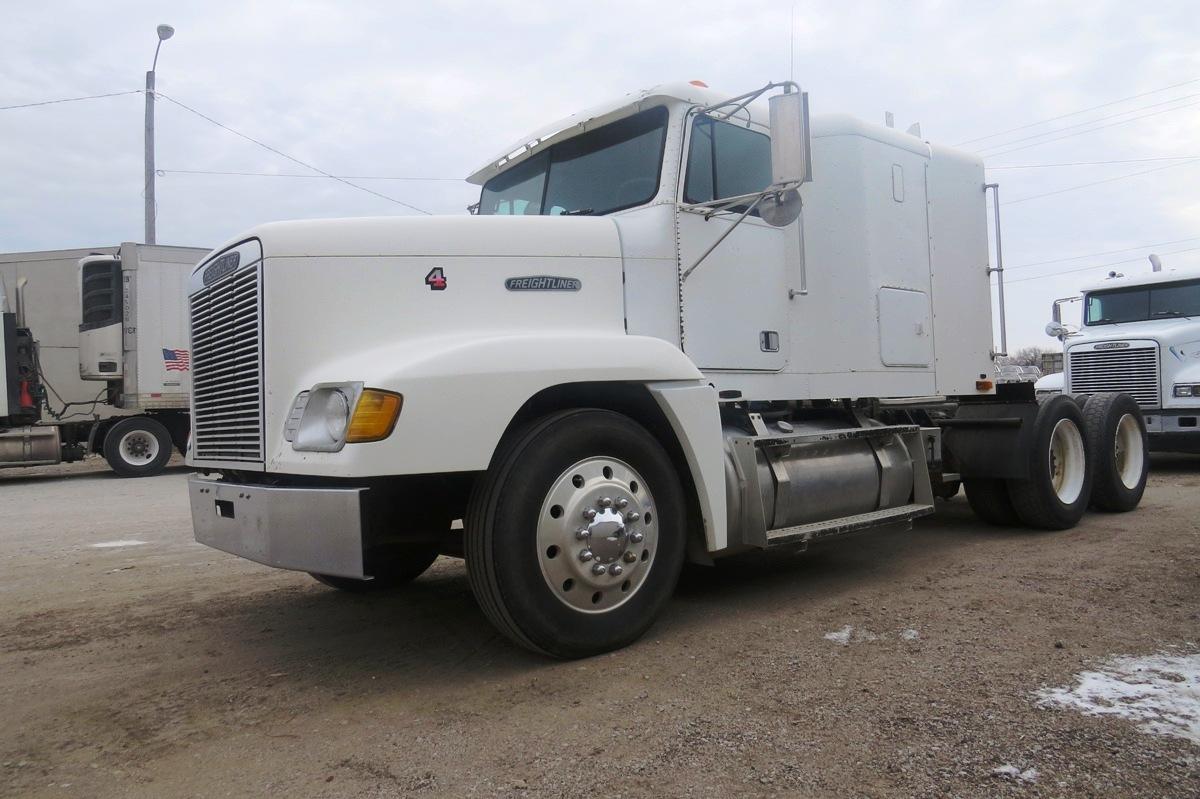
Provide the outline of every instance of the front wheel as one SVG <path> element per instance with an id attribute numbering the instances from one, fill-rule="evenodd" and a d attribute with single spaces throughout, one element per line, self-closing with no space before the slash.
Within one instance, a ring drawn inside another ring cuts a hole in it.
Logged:
<path id="1" fill-rule="evenodd" d="M 608 411 L 587 409 L 557 412 L 532 423 L 503 441 L 487 472 L 475 485 L 464 523 L 467 567 L 473 592 L 491 623 L 515 642 L 534 651 L 562 658 L 586 657 L 629 645 L 647 630 L 668 601 L 677 583 L 685 552 L 685 503 L 675 468 L 663 448 L 645 428 L 625 416 Z"/>
<path id="2" fill-rule="evenodd" d="M 152 418 L 143 416 L 124 419 L 111 426 L 104 437 L 103 453 L 111 468 L 119 475 L 127 477 L 153 476 L 162 472 L 171 456 L 172 440 L 169 432 L 163 424 Z"/>

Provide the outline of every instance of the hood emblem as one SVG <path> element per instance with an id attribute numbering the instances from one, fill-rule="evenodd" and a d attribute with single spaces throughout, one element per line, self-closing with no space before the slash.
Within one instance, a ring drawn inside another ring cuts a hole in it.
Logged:
<path id="1" fill-rule="evenodd" d="M 202 276 L 202 284 L 207 286 L 232 273 L 238 268 L 240 261 L 240 253 L 236 250 L 217 257 L 209 266 L 204 269 Z"/>
<path id="2" fill-rule="evenodd" d="M 1094 350 L 1105 350 L 1129 348 L 1131 343 L 1125 342 L 1108 342 L 1106 343 L 1100 343 L 1095 345 Z"/>
<path id="3" fill-rule="evenodd" d="M 553 276 L 525 276 L 523 277 L 510 277 L 505 280 L 505 288 L 509 291 L 581 291 L 582 281 L 576 278 Z"/>

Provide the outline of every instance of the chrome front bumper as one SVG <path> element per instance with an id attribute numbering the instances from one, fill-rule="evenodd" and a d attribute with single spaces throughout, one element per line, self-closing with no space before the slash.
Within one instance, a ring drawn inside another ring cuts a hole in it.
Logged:
<path id="1" fill-rule="evenodd" d="M 204 479 L 194 475 L 189 478 L 189 492 L 195 539 L 199 543 L 273 567 L 355 578 L 364 578 L 362 498 L 365 488 L 300 488 L 247 485 Z"/>

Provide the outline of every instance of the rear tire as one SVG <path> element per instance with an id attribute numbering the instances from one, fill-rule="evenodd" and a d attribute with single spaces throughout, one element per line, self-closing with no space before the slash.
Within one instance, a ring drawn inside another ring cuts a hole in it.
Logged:
<path id="1" fill-rule="evenodd" d="M 1019 525 L 1021 521 L 1014 508 L 1008 492 L 1008 486 L 1004 480 L 991 478 L 969 478 L 963 480 L 969 505 L 974 513 L 982 520 L 992 525 L 1009 527 Z"/>
<path id="2" fill-rule="evenodd" d="M 1140 408 L 1132 397 L 1126 394 L 1108 392 L 1091 395 L 1083 407 L 1084 425 L 1091 458 L 1093 479 L 1091 494 L 1091 506 L 1100 510 L 1112 512 L 1127 512 L 1137 507 L 1143 495 L 1148 475 L 1147 438 L 1144 420 Z"/>
<path id="3" fill-rule="evenodd" d="M 170 458 L 173 444 L 170 433 L 164 425 L 153 418 L 143 416 L 124 419 L 111 426 L 104 437 L 103 453 L 113 471 L 124 477 L 143 477 L 156 475 L 162 472 Z"/>
<path id="4" fill-rule="evenodd" d="M 685 502 L 674 465 L 652 434 L 628 417 L 609 411 L 579 408 L 550 414 L 507 437 L 474 487 L 464 521 L 466 562 L 472 590 L 489 620 L 515 643 L 537 652 L 561 658 L 587 657 L 629 645 L 647 630 L 669 600 L 677 584 L 685 553 Z"/>
<path id="5" fill-rule="evenodd" d="M 1074 527 L 1082 517 L 1091 498 L 1092 473 L 1082 411 L 1073 398 L 1061 395 L 1040 405 L 1034 425 L 1032 444 L 1027 454 L 1029 479 L 1007 481 L 1012 504 L 1021 520 L 1030 527 L 1057 530 Z"/>
<path id="6" fill-rule="evenodd" d="M 435 544 L 409 544 L 390 552 L 386 568 L 379 569 L 372 579 L 368 580 L 313 573 L 309 574 L 319 582 L 330 587 L 349 593 L 375 593 L 394 589 L 408 584 L 425 572 L 438 556 L 440 547 Z"/>

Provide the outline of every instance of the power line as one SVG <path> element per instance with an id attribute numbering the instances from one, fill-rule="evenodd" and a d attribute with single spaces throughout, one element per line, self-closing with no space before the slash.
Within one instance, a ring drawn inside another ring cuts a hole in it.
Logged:
<path id="1" fill-rule="evenodd" d="M 1009 129 L 958 143 L 956 147 L 1016 132 L 1081 114 L 1129 101 L 1183 86 L 1200 82 L 1200 78 L 1197 78 L 1146 92 L 1125 97 L 1098 105 Z"/>
<path id="2" fill-rule="evenodd" d="M 1126 248 L 1098 252 L 1075 256 L 1028 263 L 1005 267 L 1006 271 L 1042 265 L 1083 259 L 1152 248 L 1166 246 L 1200 240 L 1200 236 L 1163 242 L 1150 243 Z"/>
<path id="3" fill-rule="evenodd" d="M 1132 173 L 1112 177 L 1042 193 L 1018 198 L 1013 200 L 1007 201 L 1006 206 L 1027 201 L 1056 195 L 1085 188 L 1170 169 L 1186 166 L 1200 162 L 1200 156 L 1190 161 L 1172 164 Z"/>
<path id="4" fill-rule="evenodd" d="M 351 182 L 345 178 L 339 177 L 281 151 L 274 147 L 232 128 L 161 92 L 156 92 L 155 95 L 172 103 L 218 127 L 223 129 L 273 153 L 320 174 L 351 187 L 426 215 L 431 215 L 431 212 L 363 186 Z"/>
<path id="5" fill-rule="evenodd" d="M 296 178 L 319 179 L 328 176 L 299 173 L 269 173 L 253 172 L 175 169 L 158 169 L 158 173 L 169 174 L 188 174 L 230 176 L 245 176 L 283 178 Z M 462 182 L 463 178 L 435 177 L 394 176 L 365 175 L 345 175 L 336 177 L 343 179 L 368 180 L 382 180 L 428 182 Z"/>
<path id="6" fill-rule="evenodd" d="M 1200 156 L 1178 156 L 1174 157 L 1158 157 L 1131 159 L 1125 159 L 1094 161 L 1050 163 L 998 166 L 992 166 L 984 167 L 988 170 L 1011 170 L 1087 166 L 1169 161 L 1185 161 L 1200 158 Z"/>
<path id="7" fill-rule="evenodd" d="M 1144 258 L 1135 258 L 1067 270 L 1063 270 L 1005 281 L 1005 285 L 1060 276 L 1132 263 L 1141 263 Z M 1161 253 L 1163 255 L 1172 255 L 1196 251 L 1200 251 L 1200 247 L 1193 247 L 1174 251 Z"/>
<path id="8" fill-rule="evenodd" d="M 1061 136 L 1015 147 L 988 154 L 988 157 L 997 157 L 1009 153 L 1030 148 L 1057 141 L 1125 124 L 1161 114 L 1179 110 L 1200 104 L 1200 100 L 1172 108 L 1164 109 L 1128 119 L 1099 126 L 1086 130 L 1078 131 Z"/>
<path id="9" fill-rule="evenodd" d="M 990 145 L 985 145 L 978 149 L 982 151 L 1003 148 L 1015 144 L 1045 137 L 1113 119 L 1187 100 L 1193 100 L 1200 97 L 1200 93 L 1183 96 L 1160 102 L 1127 110 L 1043 132 Z M 1188 107 L 1187 103 L 1164 111 L 1175 110 Z"/>
<path id="10" fill-rule="evenodd" d="M 56 104 L 103 98 L 142 93 L 141 89 L 77 97 L 48 100 L 36 102 L 4 106 L 0 106 L 0 111 L 35 107 Z"/>

